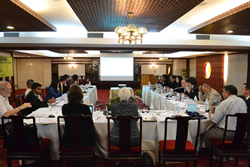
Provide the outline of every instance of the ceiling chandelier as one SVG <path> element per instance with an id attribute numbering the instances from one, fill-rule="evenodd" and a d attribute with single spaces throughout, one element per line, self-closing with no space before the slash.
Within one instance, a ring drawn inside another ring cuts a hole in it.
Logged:
<path id="1" fill-rule="evenodd" d="M 142 44 L 143 33 L 144 34 L 148 33 L 147 32 L 147 29 L 145 27 L 141 27 L 137 28 L 136 26 L 131 24 L 131 21 L 134 13 L 133 12 L 129 12 L 128 15 L 130 19 L 130 24 L 125 27 L 121 26 L 117 26 L 114 31 L 118 34 L 119 40 L 118 38 L 118 43 L 120 43 L 120 39 L 122 39 L 122 44 L 124 44 L 124 41 L 129 41 L 129 44 L 133 43 L 131 42 L 134 41 L 136 46 L 137 43 L 137 40 L 140 40 Z M 140 39 L 139 37 L 140 35 Z"/>
<path id="2" fill-rule="evenodd" d="M 163 54 L 163 56 L 159 58 L 159 61 L 167 61 L 168 59 L 168 57 L 164 55 L 164 51 Z"/>
<path id="3" fill-rule="evenodd" d="M 71 54 L 70 56 L 68 52 L 67 55 L 64 56 L 64 60 L 68 60 L 69 61 L 73 60 L 73 56 Z"/>

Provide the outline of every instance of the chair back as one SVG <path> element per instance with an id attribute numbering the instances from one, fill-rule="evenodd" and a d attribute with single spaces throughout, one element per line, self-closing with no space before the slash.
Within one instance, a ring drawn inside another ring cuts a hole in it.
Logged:
<path id="1" fill-rule="evenodd" d="M 35 118 L 34 117 L 14 116 L 11 116 L 7 117 L 2 117 L 2 122 L 4 122 L 4 120 L 11 120 L 11 125 L 13 126 L 8 126 L 7 128 L 6 124 L 3 124 L 3 129 L 4 135 L 7 145 L 8 151 L 10 151 L 10 153 L 13 149 L 15 153 L 17 151 L 20 152 L 29 152 L 30 147 L 28 142 L 32 140 L 35 144 L 32 148 L 33 151 L 39 151 L 39 141 L 37 135 L 37 131 L 36 127 Z M 24 119 L 31 119 L 32 121 L 32 126 L 31 124 L 32 130 L 28 129 L 26 129 L 24 123 Z"/>
<path id="2" fill-rule="evenodd" d="M 235 134 L 233 139 L 232 148 L 233 149 L 242 149 L 244 147 L 244 143 L 243 143 L 246 136 L 247 126 L 248 121 L 250 118 L 250 113 L 237 113 L 233 115 L 231 114 L 226 115 L 226 118 L 225 129 L 223 137 L 222 148 L 225 147 L 225 137 L 227 132 L 227 128 L 229 117 L 236 117 L 237 121 Z"/>
<path id="3" fill-rule="evenodd" d="M 167 129 L 168 120 L 176 120 L 177 125 L 177 129 L 175 143 L 175 148 L 173 153 L 179 154 L 183 154 L 186 153 L 186 145 L 188 134 L 189 121 L 192 120 L 197 120 L 197 130 L 195 142 L 195 146 L 194 147 L 195 151 L 196 151 L 198 139 L 200 126 L 200 118 L 195 118 L 184 116 L 185 117 L 179 116 L 177 116 L 172 118 L 168 117 L 165 119 L 165 123 L 164 138 L 164 148 L 163 152 L 165 153 L 166 152 L 167 138 Z"/>
<path id="4" fill-rule="evenodd" d="M 15 97 L 16 107 L 21 106 L 24 102 L 24 94 L 22 95 L 19 94 Z"/>
<path id="5" fill-rule="evenodd" d="M 127 154 L 131 153 L 131 147 L 130 143 L 131 133 L 131 121 L 134 120 L 140 120 L 140 130 L 139 128 L 140 133 L 139 142 L 140 143 L 139 148 L 137 153 L 141 154 L 141 150 L 142 132 L 142 118 L 137 116 L 138 117 L 128 116 L 120 116 L 116 117 L 107 117 L 108 121 L 108 150 L 110 154 L 111 147 L 110 134 L 110 120 L 118 120 L 119 122 L 119 138 L 120 144 L 119 149 L 119 153 L 116 154 Z"/>
<path id="6" fill-rule="evenodd" d="M 60 127 L 60 120 L 63 119 L 64 119 L 66 124 L 67 124 L 67 128 L 69 133 L 70 147 L 70 151 L 75 152 L 83 151 L 82 150 L 82 143 L 81 134 L 84 134 L 84 136 L 88 136 L 90 141 L 92 141 L 94 140 L 93 133 L 93 128 L 91 124 L 92 120 L 91 116 L 90 115 L 74 114 L 69 114 L 65 116 L 58 116 L 57 120 L 58 124 L 58 133 L 59 137 L 60 149 L 61 150 L 63 146 L 62 145 L 62 141 Z M 82 122 L 86 122 L 88 126 L 83 129 L 81 128 L 81 124 Z"/>

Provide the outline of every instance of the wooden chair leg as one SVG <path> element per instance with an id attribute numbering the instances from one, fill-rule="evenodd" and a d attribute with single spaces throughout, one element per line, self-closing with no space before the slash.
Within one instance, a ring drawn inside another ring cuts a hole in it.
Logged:
<path id="1" fill-rule="evenodd" d="M 60 159 L 59 161 L 60 165 L 60 167 L 63 167 L 63 160 Z"/>
<path id="2" fill-rule="evenodd" d="M 186 167 L 188 167 L 188 160 L 185 164 Z"/>
<path id="3" fill-rule="evenodd" d="M 194 165 L 192 166 L 197 167 L 197 159 L 196 161 L 195 159 L 194 164 Z"/>
<path id="4" fill-rule="evenodd" d="M 7 161 L 8 167 L 11 167 L 12 166 L 11 159 L 7 158 Z"/>
<path id="5" fill-rule="evenodd" d="M 224 157 L 223 156 L 219 156 L 219 167 L 223 167 L 223 159 Z"/>
<path id="6" fill-rule="evenodd" d="M 95 156 L 94 154 L 92 161 L 92 166 L 95 167 Z"/>
<path id="7" fill-rule="evenodd" d="M 25 166 L 25 160 L 22 160 L 22 166 Z"/>
<path id="8" fill-rule="evenodd" d="M 250 157 L 248 157 L 248 167 L 250 167 Z"/>
<path id="9" fill-rule="evenodd" d="M 159 150 L 158 159 L 158 167 L 161 167 L 161 154 Z"/>
<path id="10" fill-rule="evenodd" d="M 236 157 L 235 160 L 235 166 L 237 167 L 238 165 L 238 157 Z"/>
<path id="11" fill-rule="evenodd" d="M 211 152 L 209 158 L 209 166 L 213 166 L 213 152 Z"/>

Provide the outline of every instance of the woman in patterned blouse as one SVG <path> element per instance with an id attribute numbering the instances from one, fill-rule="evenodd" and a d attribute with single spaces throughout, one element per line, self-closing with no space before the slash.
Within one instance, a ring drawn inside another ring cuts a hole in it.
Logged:
<path id="1" fill-rule="evenodd" d="M 121 88 L 118 94 L 119 98 L 120 96 L 121 102 L 119 103 L 113 104 L 111 107 L 111 115 L 112 117 L 123 116 L 138 116 L 139 114 L 138 115 L 137 105 L 132 103 L 129 103 L 128 100 L 131 96 L 131 92 L 126 88 Z M 130 141 L 131 147 L 134 147 L 139 145 L 140 144 L 139 139 L 140 134 L 137 125 L 137 120 L 131 120 L 131 137 Z M 117 120 L 115 120 L 113 129 L 111 131 L 111 143 L 115 146 L 119 146 L 119 121 Z"/>

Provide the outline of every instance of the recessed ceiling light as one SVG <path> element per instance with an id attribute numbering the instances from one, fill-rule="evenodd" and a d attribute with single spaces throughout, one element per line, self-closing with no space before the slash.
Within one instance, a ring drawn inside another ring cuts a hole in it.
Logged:
<path id="1" fill-rule="evenodd" d="M 12 26 L 7 26 L 8 29 L 14 29 L 14 27 Z"/>
<path id="2" fill-rule="evenodd" d="M 233 31 L 232 30 L 228 30 L 227 33 L 233 33 Z"/>
<path id="3" fill-rule="evenodd" d="M 208 6 L 210 4 L 208 2 L 204 2 L 199 5 L 200 6 Z"/>

